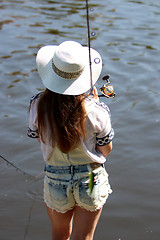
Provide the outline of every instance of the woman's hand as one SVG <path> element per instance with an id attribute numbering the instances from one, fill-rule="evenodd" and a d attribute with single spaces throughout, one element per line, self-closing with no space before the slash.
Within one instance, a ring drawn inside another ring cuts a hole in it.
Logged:
<path id="1" fill-rule="evenodd" d="M 104 157 L 107 157 L 110 153 L 112 149 L 112 142 L 110 142 L 110 143 L 104 146 L 96 146 L 96 148 L 97 148 L 99 152 L 101 152 Z"/>
<path id="2" fill-rule="evenodd" d="M 94 85 L 93 89 L 94 97 L 93 98 L 98 101 L 100 101 L 99 97 L 98 96 L 98 92 L 96 87 Z"/>

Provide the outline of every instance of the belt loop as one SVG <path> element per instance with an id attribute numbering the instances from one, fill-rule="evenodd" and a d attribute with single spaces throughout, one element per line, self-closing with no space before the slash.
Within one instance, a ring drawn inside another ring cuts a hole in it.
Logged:
<path id="1" fill-rule="evenodd" d="M 71 174 L 73 177 L 74 171 L 74 166 L 72 165 L 70 166 L 71 170 Z"/>

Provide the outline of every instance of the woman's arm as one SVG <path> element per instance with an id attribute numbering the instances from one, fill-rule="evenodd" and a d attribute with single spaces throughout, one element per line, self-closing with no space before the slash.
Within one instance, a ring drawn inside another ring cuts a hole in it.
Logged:
<path id="1" fill-rule="evenodd" d="M 102 153 L 103 156 L 106 157 L 109 155 L 112 149 L 112 140 L 110 143 L 104 146 L 96 146 L 97 150 Z M 93 88 L 94 94 L 94 98 L 98 101 L 99 101 L 98 92 L 95 86 Z"/>
<path id="2" fill-rule="evenodd" d="M 103 156 L 106 157 L 109 155 L 112 149 L 112 142 L 110 142 L 110 143 L 104 146 L 96 146 L 97 150 L 102 153 Z"/>

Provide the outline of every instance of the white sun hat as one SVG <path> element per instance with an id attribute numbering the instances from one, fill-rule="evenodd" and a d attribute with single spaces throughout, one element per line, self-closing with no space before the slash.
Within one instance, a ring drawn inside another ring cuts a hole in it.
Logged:
<path id="1" fill-rule="evenodd" d="M 78 95 L 86 92 L 95 84 L 98 79 L 101 72 L 102 66 L 102 61 L 101 57 L 98 52 L 91 48 L 90 50 L 91 56 L 92 81 L 91 85 L 90 75 L 89 52 L 89 48 L 83 46 L 77 42 L 73 41 L 65 41 L 58 46 L 52 45 L 42 47 L 38 52 L 36 59 L 37 68 L 41 79 L 45 87 L 54 92 L 67 95 Z"/>

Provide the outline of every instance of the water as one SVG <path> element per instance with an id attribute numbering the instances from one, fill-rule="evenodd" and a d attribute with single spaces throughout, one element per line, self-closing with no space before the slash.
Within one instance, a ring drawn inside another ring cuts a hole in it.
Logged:
<path id="1" fill-rule="evenodd" d="M 112 152 L 107 161 L 106 167 L 110 175 L 110 181 L 113 189 L 113 193 L 105 206 L 95 234 L 95 240 L 159 240 L 160 234 L 159 224 L 160 220 L 160 187 L 160 157 L 160 108 L 159 104 L 160 100 L 160 83 L 159 78 L 160 68 L 159 63 L 160 57 L 160 1 L 146 0 L 137 1 L 133 0 L 97 1 L 93 0 L 90 13 L 92 38 L 91 46 L 101 53 L 103 60 L 103 66 L 102 77 L 107 73 L 111 75 L 110 79 L 115 88 L 116 96 L 115 100 L 101 99 L 109 105 L 112 112 L 113 127 L 116 133 Z M 57 44 L 65 40 L 73 39 L 78 41 L 82 44 L 86 44 L 87 40 L 85 1 L 76 0 L 50 1 L 31 0 L 33 1 L 8 0 L 0 2 L 0 120 L 0 132 L 1 136 L 0 155 L 2 156 L 27 173 L 37 177 L 30 178 L 6 163 L 1 157 L 0 160 L 0 173 L 1 177 L 0 186 L 1 190 L 0 197 L 0 219 L 1 223 L 0 232 L 0 240 L 32 240 L 51 239 L 51 228 L 42 198 L 43 168 L 43 162 L 38 142 L 27 137 L 26 132 L 28 121 L 28 106 L 30 97 L 44 88 L 36 72 L 35 56 L 39 48 L 44 45 Z M 96 86 L 101 87 L 101 79 Z"/>

